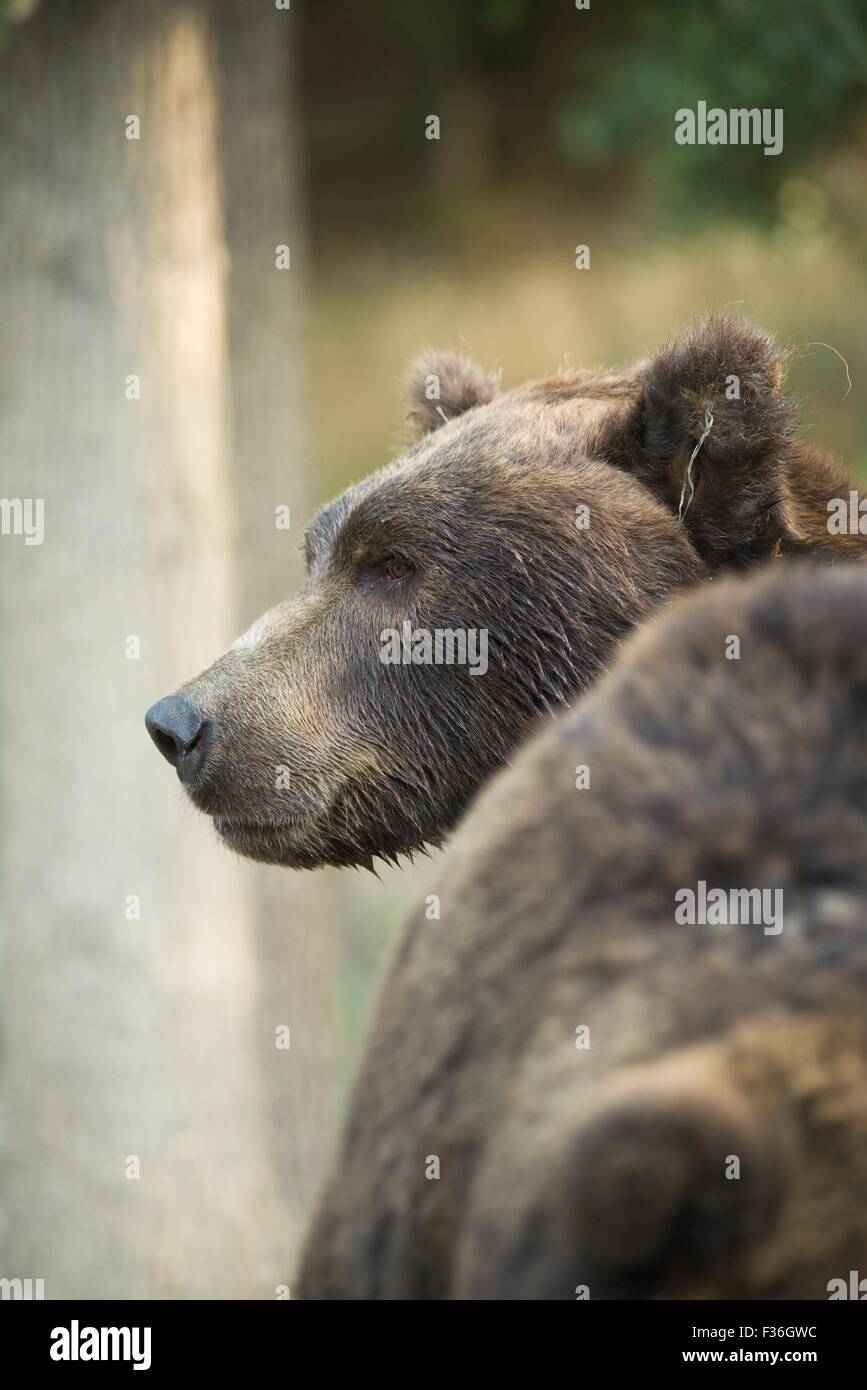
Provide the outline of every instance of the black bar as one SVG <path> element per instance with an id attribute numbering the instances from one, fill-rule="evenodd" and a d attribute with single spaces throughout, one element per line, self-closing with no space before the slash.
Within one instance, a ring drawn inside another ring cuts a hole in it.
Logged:
<path id="1" fill-rule="evenodd" d="M 26 1375 L 31 1369 L 58 1378 L 108 1371 L 135 1376 L 133 1357 L 142 1363 L 140 1378 L 158 1379 L 191 1370 L 221 1377 L 272 1368 L 289 1382 L 332 1373 L 343 1352 L 352 1376 L 429 1380 L 439 1367 L 448 1378 L 467 1371 L 470 1346 L 485 1367 L 486 1381 L 500 1364 L 511 1375 L 522 1370 L 545 1376 L 564 1358 L 582 1380 L 589 1372 L 637 1370 L 651 1374 L 677 1367 L 806 1365 L 824 1373 L 849 1370 L 861 1350 L 867 1326 L 863 1309 L 851 1302 L 646 1302 L 642 1303 L 582 1302 L 567 1309 L 511 1308 L 506 1324 L 490 1305 L 358 1310 L 357 1306 L 284 1301 L 262 1302 L 5 1302 L 0 1305 L 0 1331 L 5 1363 Z M 52 1359 L 51 1348 L 78 1354 L 78 1359 Z M 105 1352 L 107 1360 L 82 1359 L 93 1347 Z M 99 1337 L 88 1329 L 127 1329 Z M 127 1360 L 108 1359 L 115 1350 Z"/>

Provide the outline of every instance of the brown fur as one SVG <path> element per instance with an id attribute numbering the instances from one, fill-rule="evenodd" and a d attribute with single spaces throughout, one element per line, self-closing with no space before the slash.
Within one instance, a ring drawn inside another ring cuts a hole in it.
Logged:
<path id="1" fill-rule="evenodd" d="M 863 734 L 867 695 L 867 577 L 859 565 L 827 569 L 787 561 L 754 580 L 725 580 L 674 604 L 628 643 L 618 664 L 577 707 L 537 737 L 479 798 L 441 867 L 441 920 L 414 913 L 394 963 L 350 1110 L 341 1154 L 308 1241 L 298 1292 L 305 1298 L 574 1298 L 577 1286 L 589 1285 L 590 1297 L 826 1298 L 829 1281 L 867 1267 L 867 843 L 867 762 Z M 785 926 L 777 937 L 756 926 L 688 926 L 675 923 L 675 892 L 700 880 L 724 888 L 782 888 Z M 575 1029 L 590 1027 L 590 1049 L 575 1050 Z M 590 789 L 575 788 L 576 766 L 590 767 Z M 740 660 L 725 658 L 730 635 L 740 638 Z M 440 1158 L 440 1179 L 425 1178 L 430 1155 Z M 740 1179 L 724 1177 L 732 1155 L 741 1159 Z"/>
<path id="2" fill-rule="evenodd" d="M 792 441 L 792 407 L 780 390 L 780 354 L 768 335 L 735 319 L 711 318 L 659 354 L 620 373 L 575 372 L 498 396 L 496 381 L 454 353 L 426 355 L 409 373 L 409 411 L 422 435 L 402 457 L 324 507 L 307 532 L 308 580 L 298 595 L 269 611 L 227 654 L 180 692 L 205 730 L 195 762 L 183 766 L 186 789 L 231 849 L 262 860 L 298 867 L 370 863 L 441 842 L 476 791 L 528 735 L 540 717 L 574 701 L 608 665 L 620 640 L 674 593 L 722 569 L 742 569 L 793 550 L 815 549 L 842 556 L 864 539 L 828 537 L 826 502 L 849 488 L 828 464 Z M 425 629 L 484 629 L 489 635 L 489 668 L 475 678 L 465 666 L 381 664 L 381 633 L 406 621 Z M 714 425 L 694 461 L 694 493 L 685 511 L 680 504 L 686 471 L 710 410 Z M 575 527 L 578 506 L 589 507 L 589 530 Z M 738 397 L 727 399 L 727 382 L 738 378 Z"/>

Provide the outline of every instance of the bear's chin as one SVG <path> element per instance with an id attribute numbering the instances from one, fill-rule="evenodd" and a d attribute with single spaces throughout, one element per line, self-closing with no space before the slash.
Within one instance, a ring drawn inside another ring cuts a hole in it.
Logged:
<path id="1" fill-rule="evenodd" d="M 326 866 L 365 868 L 375 873 L 374 857 L 395 863 L 399 854 L 411 855 L 418 846 L 396 849 L 391 853 L 378 850 L 371 851 L 335 838 L 311 825 L 303 828 L 291 826 L 269 826 L 230 821 L 221 817 L 213 817 L 214 827 L 222 843 L 230 850 L 239 856 L 276 866 L 295 869 L 313 869 Z"/>
<path id="2" fill-rule="evenodd" d="M 322 858 L 319 847 L 290 827 L 273 827 L 229 821 L 220 817 L 214 817 L 213 822 L 218 836 L 224 845 L 239 856 L 278 866 L 294 868 L 315 868 L 328 861 Z"/>

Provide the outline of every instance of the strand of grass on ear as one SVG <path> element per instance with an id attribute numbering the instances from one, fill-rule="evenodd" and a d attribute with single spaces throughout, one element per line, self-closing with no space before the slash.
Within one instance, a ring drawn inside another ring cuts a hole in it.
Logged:
<path id="1" fill-rule="evenodd" d="M 682 522 L 694 498 L 695 486 L 693 471 L 694 463 L 703 445 L 711 430 L 713 423 L 713 415 L 706 407 L 705 416 L 705 428 L 690 457 L 683 483 L 678 510 L 678 520 Z M 691 492 L 684 506 L 687 484 Z"/>
<path id="2" fill-rule="evenodd" d="M 852 381 L 848 362 L 844 356 L 832 345 L 818 340 L 814 340 L 800 345 L 806 348 L 813 346 L 821 346 L 826 348 L 836 355 L 843 364 L 846 373 L 847 381 L 847 389 L 842 399 L 845 400 L 848 396 L 852 388 Z"/>

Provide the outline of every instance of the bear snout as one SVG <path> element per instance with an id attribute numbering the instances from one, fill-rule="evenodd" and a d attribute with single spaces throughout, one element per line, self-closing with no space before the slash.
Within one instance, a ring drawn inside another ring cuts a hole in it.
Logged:
<path id="1" fill-rule="evenodd" d="M 214 722 L 203 718 L 189 699 L 182 695 L 171 695 L 160 700 L 149 709 L 145 717 L 145 724 L 151 738 L 160 753 L 176 769 L 179 779 L 186 785 L 192 782 L 204 767 L 214 741 Z"/>

